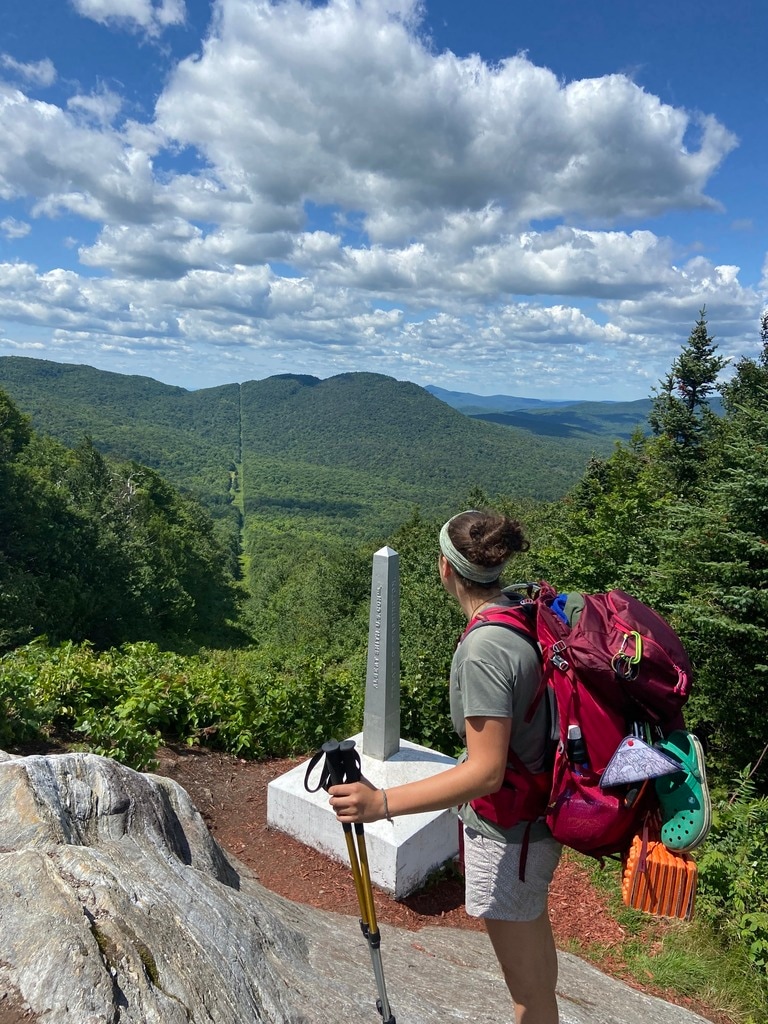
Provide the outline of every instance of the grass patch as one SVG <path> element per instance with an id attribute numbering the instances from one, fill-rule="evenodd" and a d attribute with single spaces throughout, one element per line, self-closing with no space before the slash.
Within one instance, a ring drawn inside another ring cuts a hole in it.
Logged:
<path id="1" fill-rule="evenodd" d="M 158 968 L 154 957 L 148 947 L 141 940 L 137 939 L 135 941 L 136 948 L 148 978 L 155 987 L 160 987 L 160 980 Z"/>

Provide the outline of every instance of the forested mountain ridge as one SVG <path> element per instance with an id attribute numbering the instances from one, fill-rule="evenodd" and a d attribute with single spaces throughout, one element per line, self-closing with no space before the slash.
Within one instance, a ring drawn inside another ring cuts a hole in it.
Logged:
<path id="1" fill-rule="evenodd" d="M 19 406 L 35 419 L 41 417 L 55 423 L 57 431 L 85 429 L 90 418 L 123 425 L 144 419 L 157 425 L 208 431 L 212 441 L 231 443 L 237 437 L 231 433 L 238 397 L 238 384 L 232 384 L 194 391 L 163 383 L 145 376 L 120 374 L 83 365 L 63 364 L 47 360 L 9 356 L 0 358 L 0 383 Z M 58 423 L 53 417 L 57 414 L 62 418 Z"/>
<path id="2" fill-rule="evenodd" d="M 230 502 L 231 472 L 242 463 L 246 513 L 283 514 L 326 530 L 356 523 L 356 532 L 375 536 L 395 527 L 415 504 L 436 515 L 450 509 L 459 496 L 479 485 L 489 492 L 552 499 L 564 493 L 580 476 L 594 448 L 589 439 L 552 439 L 469 419 L 415 385 L 372 373 L 348 373 L 325 379 L 289 374 L 191 392 L 146 378 L 20 357 L 0 357 L 0 385 L 24 413 L 30 414 L 34 428 L 73 446 L 86 434 L 100 451 L 118 458 L 135 460 L 158 470 L 172 482 L 198 495 L 210 508 Z"/>
<path id="3" fill-rule="evenodd" d="M 0 362 L 0 386 L 23 412 L 31 417 L 33 428 L 73 448 L 87 435 L 102 453 L 139 462 L 159 471 L 173 483 L 197 494 L 208 506 L 224 499 L 228 486 L 230 465 L 239 461 L 239 385 L 233 384 L 192 392 L 145 377 L 119 374 L 88 367 L 20 357 L 1 357 Z"/>
<path id="4" fill-rule="evenodd" d="M 442 512 L 475 485 L 490 491 L 552 499 L 565 492 L 586 464 L 592 449 L 583 443 L 562 447 L 547 440 L 471 420 L 430 396 L 417 385 L 370 373 L 349 373 L 323 380 L 287 376 L 242 384 L 242 428 L 246 506 L 251 509 L 269 497 L 265 489 L 286 499 L 285 508 L 298 508 L 302 501 L 329 501 L 328 515 L 353 515 L 345 503 L 355 504 L 360 515 L 371 502 L 379 505 L 387 529 L 394 528 L 416 503 L 430 512 Z M 275 471 L 282 476 L 272 484 L 267 482 Z"/>

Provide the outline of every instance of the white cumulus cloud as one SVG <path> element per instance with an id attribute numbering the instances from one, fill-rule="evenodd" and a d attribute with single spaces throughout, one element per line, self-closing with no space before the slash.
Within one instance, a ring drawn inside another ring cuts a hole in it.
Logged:
<path id="1" fill-rule="evenodd" d="M 0 54 L 0 67 L 4 68 L 17 76 L 34 85 L 46 87 L 51 85 L 56 81 L 57 73 L 53 62 L 47 58 L 34 62 L 20 62 L 7 53 Z"/>
<path id="2" fill-rule="evenodd" d="M 715 205 L 705 191 L 708 179 L 737 141 L 714 117 L 696 117 L 668 105 L 620 74 L 568 83 L 519 55 L 492 66 L 477 57 L 460 58 L 451 53 L 432 54 L 402 15 L 416 16 L 418 5 L 333 0 L 320 8 L 290 0 L 276 5 L 265 0 L 226 0 L 201 56 L 180 63 L 158 103 L 158 125 L 173 139 L 198 147 L 227 183 L 242 185 L 281 204 L 311 202 L 361 211 L 370 240 L 395 243 L 436 225 L 450 212 L 498 207 L 519 224 L 539 218 L 580 216 L 600 221 Z M 700 128 L 699 148 L 688 150 L 685 134 L 694 123 Z"/>
<path id="3" fill-rule="evenodd" d="M 151 0 L 72 0 L 73 5 L 80 15 L 102 24 L 123 26 L 144 31 L 148 35 L 153 36 L 158 35 L 166 26 L 183 24 L 186 14 L 185 0 L 161 0 L 157 4 Z"/>
<path id="4" fill-rule="evenodd" d="M 0 222 L 0 232 L 8 239 L 17 239 L 22 238 L 29 234 L 31 230 L 31 226 L 27 222 L 18 220 L 12 217 L 5 217 Z"/>

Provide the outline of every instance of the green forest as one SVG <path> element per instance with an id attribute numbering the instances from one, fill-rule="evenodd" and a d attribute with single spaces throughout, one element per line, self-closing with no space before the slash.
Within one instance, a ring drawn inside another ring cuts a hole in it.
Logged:
<path id="1" fill-rule="evenodd" d="M 293 374 L 190 394 L 152 381 L 32 360 L 0 360 L 0 749 L 13 750 L 46 740 L 74 744 L 147 768 L 161 742 L 201 743 L 252 758 L 308 753 L 332 735 L 351 734 L 361 728 L 372 552 L 386 542 L 400 554 L 402 735 L 454 754 L 445 681 L 461 619 L 435 574 L 437 534 L 443 517 L 479 503 L 515 515 L 525 523 L 532 547 L 510 569 L 509 582 L 546 578 L 562 590 L 601 591 L 620 586 L 653 606 L 673 624 L 689 650 L 697 674 L 685 721 L 706 743 L 708 772 L 716 803 L 712 834 L 699 855 L 699 916 L 748 982 L 747 1001 L 754 1022 L 768 1020 L 768 410 L 768 313 L 756 328 L 755 358 L 741 358 L 721 384 L 724 365 L 703 310 L 667 374 L 649 397 L 648 427 L 598 450 L 584 436 L 551 436 L 469 418 L 416 387 L 373 374 L 349 374 L 323 381 Z"/>

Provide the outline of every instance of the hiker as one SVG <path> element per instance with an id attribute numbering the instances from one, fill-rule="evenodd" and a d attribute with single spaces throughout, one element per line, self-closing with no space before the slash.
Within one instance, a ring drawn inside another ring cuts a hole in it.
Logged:
<path id="1" fill-rule="evenodd" d="M 465 633 L 454 654 L 450 676 L 450 705 L 453 725 L 466 746 L 466 757 L 453 767 L 432 777 L 381 791 L 366 781 L 329 788 L 331 805 L 340 823 L 369 822 L 394 816 L 460 806 L 463 834 L 467 914 L 483 919 L 515 1006 L 516 1024 L 557 1024 L 558 1014 L 556 999 L 557 957 L 547 910 L 548 889 L 562 850 L 542 820 L 518 820 L 508 828 L 480 814 L 470 803 L 500 790 L 510 759 L 517 755 L 529 771 L 546 780 L 550 719 L 546 700 L 541 700 L 529 722 L 525 720 L 539 687 L 541 664 L 537 648 L 525 637 L 498 624 L 490 623 Z M 511 556 L 528 548 L 520 523 L 502 515 L 470 510 L 450 518 L 440 532 L 439 572 L 445 590 L 457 600 L 469 623 L 489 607 L 514 603 L 501 589 L 500 576 Z"/>

